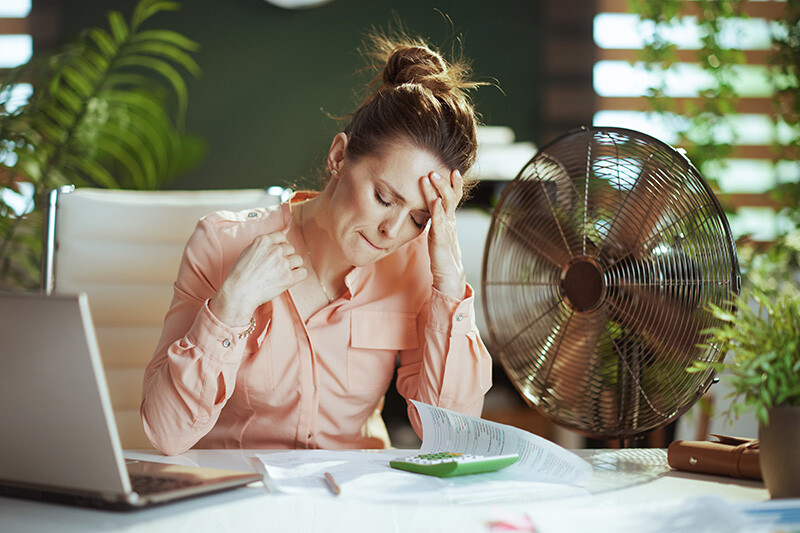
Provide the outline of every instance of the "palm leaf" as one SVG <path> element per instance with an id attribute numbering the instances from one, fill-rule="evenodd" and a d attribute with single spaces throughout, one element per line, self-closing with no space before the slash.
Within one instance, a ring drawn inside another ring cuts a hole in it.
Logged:
<path id="1" fill-rule="evenodd" d="M 200 67 L 192 57 L 180 47 L 173 44 L 167 41 L 152 41 L 148 40 L 134 43 L 126 48 L 126 53 L 137 55 L 148 55 L 157 56 L 171 61 L 182 66 L 194 76 L 199 76 L 201 72 Z"/>
<path id="2" fill-rule="evenodd" d="M 158 0 L 140 0 L 135 6 L 130 25 L 117 10 L 107 13 L 108 29 L 88 28 L 76 41 L 44 61 L 38 59 L 22 68 L 11 71 L 0 86 L 0 109 L 4 109 L 9 98 L 11 85 L 23 77 L 34 81 L 34 93 L 27 104 L 13 113 L 0 114 L 0 147 L 13 151 L 17 158 L 0 159 L 0 175 L 9 183 L 24 179 L 34 185 L 36 202 L 39 206 L 46 190 L 68 183 L 103 187 L 148 188 L 160 187 L 186 166 L 187 154 L 196 154 L 196 148 L 186 149 L 180 131 L 188 102 L 188 91 L 181 71 L 197 77 L 201 71 L 191 54 L 200 47 L 197 43 L 174 31 L 161 29 L 138 30 L 143 23 L 161 11 L 176 11 L 180 6 L 177 2 Z M 28 287 L 35 286 L 40 251 L 41 217 L 38 212 L 16 218 L 6 204 L 0 202 L 0 286 L 19 284 Z"/>
<path id="3" fill-rule="evenodd" d="M 79 158 L 74 164 L 76 169 L 83 174 L 86 183 L 92 186 L 108 188 L 112 189 L 121 188 L 121 184 L 115 180 L 111 174 L 106 168 L 89 158 Z"/>
<path id="4" fill-rule="evenodd" d="M 103 30 L 96 28 L 86 32 L 90 40 L 95 43 L 102 57 L 110 58 L 115 56 L 117 53 L 117 48 L 114 43 L 112 38 Z"/>
<path id="5" fill-rule="evenodd" d="M 188 93 L 185 81 L 180 73 L 168 63 L 153 57 L 139 54 L 127 55 L 119 58 L 117 64 L 121 67 L 143 68 L 159 75 L 169 82 L 177 98 L 178 116 L 180 121 L 185 114 L 188 102 Z"/>
<path id="6" fill-rule="evenodd" d="M 169 30 L 146 30 L 132 36 L 130 43 L 138 43 L 142 41 L 150 40 L 159 42 L 170 43 L 186 51 L 195 52 L 201 48 L 199 44 L 177 32 Z"/>
<path id="7" fill-rule="evenodd" d="M 180 8 L 180 4 L 172 1 L 156 0 L 143 0 L 137 4 L 133 14 L 131 27 L 135 30 L 145 21 L 160 11 L 175 11 Z"/>
<path id="8" fill-rule="evenodd" d="M 112 165 L 121 165 L 130 180 L 128 184 L 131 188 L 146 188 L 142 186 L 148 182 L 144 169 L 140 162 L 133 156 L 124 142 L 120 139 L 113 136 L 101 135 L 94 141 L 101 155 L 109 158 L 113 161 Z"/>
<path id="9" fill-rule="evenodd" d="M 119 45 L 126 41 L 129 33 L 126 23 L 122 15 L 117 11 L 110 11 L 107 16 L 112 33 L 114 41 Z"/>

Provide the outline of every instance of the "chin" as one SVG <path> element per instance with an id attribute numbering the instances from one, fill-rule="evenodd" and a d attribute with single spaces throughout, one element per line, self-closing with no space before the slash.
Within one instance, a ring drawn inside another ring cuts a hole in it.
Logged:
<path id="1" fill-rule="evenodd" d="M 348 259 L 351 264 L 356 267 L 360 267 L 367 266 L 374 263 L 387 256 L 388 252 L 382 251 L 381 252 L 365 253 L 360 253 L 351 255 Z"/>
<path id="2" fill-rule="evenodd" d="M 348 262 L 355 266 L 363 266 L 371 264 L 391 253 L 385 249 L 380 249 L 373 246 L 358 232 L 354 234 L 347 247 L 343 247 L 343 253 Z"/>

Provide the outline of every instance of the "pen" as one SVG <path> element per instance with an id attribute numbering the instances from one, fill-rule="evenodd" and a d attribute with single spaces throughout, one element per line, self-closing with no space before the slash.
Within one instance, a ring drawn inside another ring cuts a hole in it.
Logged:
<path id="1" fill-rule="evenodd" d="M 327 486 L 333 495 L 337 496 L 341 494 L 341 489 L 330 472 L 324 472 L 324 480 Z"/>

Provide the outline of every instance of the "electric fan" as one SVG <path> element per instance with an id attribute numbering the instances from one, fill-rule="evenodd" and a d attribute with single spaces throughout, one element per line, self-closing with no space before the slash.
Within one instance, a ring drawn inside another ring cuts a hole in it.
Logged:
<path id="1" fill-rule="evenodd" d="M 713 371 L 690 373 L 685 370 L 696 360 L 717 361 L 721 355 L 715 346 L 701 347 L 704 329 L 719 324 L 706 307 L 712 303 L 727 309 L 731 297 L 741 289 L 736 249 L 726 217 L 707 183 L 686 157 L 661 141 L 636 131 L 619 128 L 593 127 L 573 131 L 542 148 L 507 187 L 493 213 L 484 253 L 482 291 L 492 353 L 498 356 L 511 381 L 528 402 L 558 423 L 591 437 L 629 439 L 670 423 L 692 406 L 712 383 Z"/>

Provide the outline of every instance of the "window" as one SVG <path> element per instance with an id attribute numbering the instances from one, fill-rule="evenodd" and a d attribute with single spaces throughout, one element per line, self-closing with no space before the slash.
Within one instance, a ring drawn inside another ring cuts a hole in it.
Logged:
<path id="1" fill-rule="evenodd" d="M 4 76 L 7 70 L 26 63 L 31 59 L 33 51 L 33 43 L 30 28 L 30 22 L 31 0 L 4 0 L 0 5 L 0 76 Z M 6 204 L 13 208 L 18 215 L 23 213 L 33 207 L 30 201 L 33 191 L 29 184 L 18 184 L 18 190 L 7 188 L 0 189 L 0 194 Z M 27 83 L 18 83 L 10 88 L 6 110 L 13 113 L 17 108 L 27 102 L 32 93 L 32 86 Z M 12 155 L 0 147 L 0 161 L 7 165 L 11 166 L 16 162 L 8 160 Z"/>
<path id="2" fill-rule="evenodd" d="M 743 4 L 747 17 L 726 20 L 719 34 L 722 46 L 743 51 L 746 64 L 736 67 L 733 87 L 739 98 L 734 114 L 730 118 L 730 131 L 719 131 L 718 140 L 733 143 L 735 147 L 729 159 L 710 163 L 700 168 L 702 175 L 717 179 L 718 193 L 724 205 L 735 212 L 729 219 L 735 236 L 750 234 L 757 240 L 770 240 L 787 228 L 789 223 L 776 214 L 776 205 L 765 193 L 780 183 L 799 180 L 800 164 L 774 152 L 772 146 L 777 143 L 785 143 L 798 133 L 782 122 L 774 120 L 773 85 L 768 67 L 772 34 L 779 26 L 774 22 L 783 18 L 786 2 L 772 0 L 751 0 Z M 656 28 L 628 11 L 627 0 L 599 0 L 593 27 L 596 55 L 593 73 L 596 112 L 592 123 L 598 125 L 625 127 L 642 131 L 673 145 L 677 143 L 676 127 L 686 119 L 677 115 L 661 116 L 651 112 L 645 95 L 648 88 L 657 84 L 656 75 L 646 69 L 639 58 L 639 52 Z M 680 21 L 660 34 L 676 46 L 678 63 L 671 67 L 664 78 L 664 94 L 676 99 L 679 109 L 683 103 L 697 100 L 699 92 L 713 82 L 698 63 L 697 50 L 702 47 L 697 2 L 682 2 Z"/>

